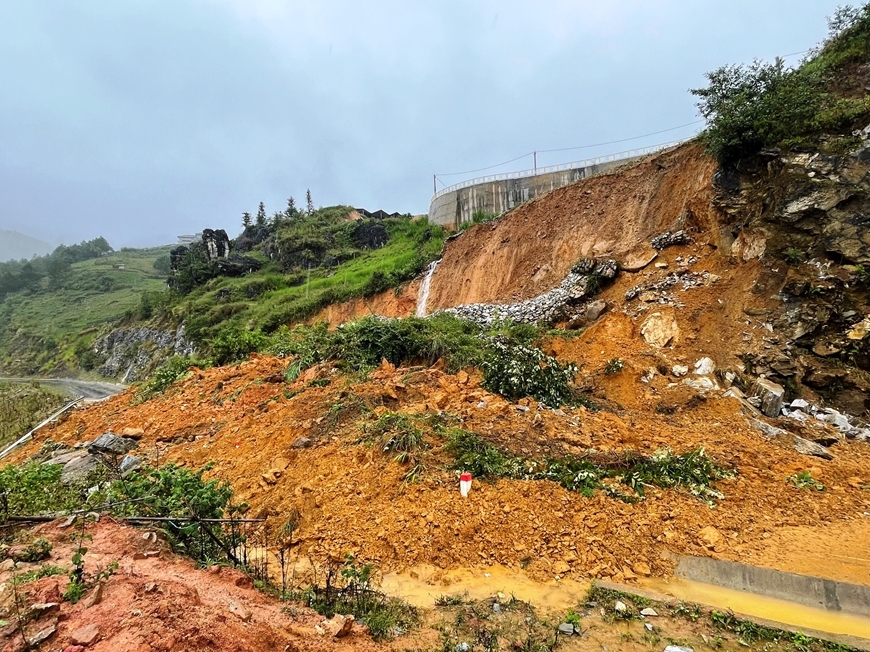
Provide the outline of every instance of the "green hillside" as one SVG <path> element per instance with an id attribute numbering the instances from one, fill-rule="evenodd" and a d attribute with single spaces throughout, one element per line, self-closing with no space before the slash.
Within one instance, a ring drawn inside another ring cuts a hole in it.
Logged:
<path id="1" fill-rule="evenodd" d="M 139 250 L 127 249 L 71 264 L 61 277 L 38 279 L 30 288 L 12 292 L 0 298 L 0 372 L 7 374 L 36 374 L 89 365 L 86 350 L 103 327 L 122 318 L 139 306 L 143 293 L 159 291 L 165 287 L 166 273 L 155 268 L 155 262 L 159 259 L 166 261 L 170 247 Z"/>

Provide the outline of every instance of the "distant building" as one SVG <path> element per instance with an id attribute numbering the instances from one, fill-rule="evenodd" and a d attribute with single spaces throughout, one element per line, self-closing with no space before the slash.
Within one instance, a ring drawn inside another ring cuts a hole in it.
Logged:
<path id="1" fill-rule="evenodd" d="M 182 245 L 189 245 L 195 242 L 201 241 L 201 232 L 196 234 L 186 235 L 181 235 L 177 236 L 178 240 L 177 244 Z"/>

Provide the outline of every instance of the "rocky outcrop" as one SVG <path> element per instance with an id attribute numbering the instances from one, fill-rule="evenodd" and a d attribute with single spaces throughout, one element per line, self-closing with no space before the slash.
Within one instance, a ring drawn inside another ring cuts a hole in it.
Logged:
<path id="1" fill-rule="evenodd" d="M 162 360 L 172 355 L 193 355 L 196 351 L 194 344 L 186 338 L 184 325 L 174 331 L 162 330 L 145 327 L 133 329 L 119 329 L 97 340 L 94 345 L 94 352 L 107 359 L 98 371 L 105 377 L 118 379 L 122 382 L 133 382 L 141 379 Z"/>

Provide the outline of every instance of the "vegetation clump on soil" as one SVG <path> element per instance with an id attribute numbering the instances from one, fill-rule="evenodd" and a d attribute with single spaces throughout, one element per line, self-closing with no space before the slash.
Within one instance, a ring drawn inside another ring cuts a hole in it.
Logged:
<path id="1" fill-rule="evenodd" d="M 477 477 L 494 479 L 501 478 L 520 480 L 551 480 L 570 490 L 590 497 L 597 489 L 626 502 L 633 502 L 644 496 L 645 487 L 683 488 L 712 506 L 714 500 L 725 497 L 712 486 L 716 480 L 732 476 L 733 472 L 720 467 L 701 449 L 677 455 L 668 450 L 660 450 L 648 457 L 629 452 L 619 455 L 590 454 L 587 458 L 568 457 L 537 460 L 521 457 L 500 450 L 474 433 L 455 428 L 447 432 L 447 450 L 454 456 L 453 469 L 467 471 Z M 618 488 L 617 483 L 631 489 L 631 494 Z"/>

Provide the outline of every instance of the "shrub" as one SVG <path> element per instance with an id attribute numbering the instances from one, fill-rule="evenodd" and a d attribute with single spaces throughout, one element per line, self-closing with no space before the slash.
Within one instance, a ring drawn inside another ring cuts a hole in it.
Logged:
<path id="1" fill-rule="evenodd" d="M 266 337 L 261 331 L 253 331 L 238 327 L 232 327 L 222 331 L 208 343 L 216 364 L 223 365 L 243 360 L 251 353 L 259 350 L 268 342 Z"/>
<path id="2" fill-rule="evenodd" d="M 191 367 L 195 365 L 195 361 L 189 356 L 172 356 L 163 362 L 156 370 L 149 381 L 142 385 L 138 391 L 136 397 L 139 402 L 143 402 L 163 393 L 173 384 L 187 376 Z"/>
<path id="3" fill-rule="evenodd" d="M 571 364 L 563 365 L 537 348 L 523 345 L 512 345 L 495 338 L 490 345 L 483 367 L 485 387 L 512 400 L 530 396 L 553 408 L 572 403 L 575 394 L 573 383 L 577 368 Z"/>
<path id="4" fill-rule="evenodd" d="M 0 518 L 4 519 L 8 516 L 51 514 L 79 507 L 85 503 L 82 487 L 65 485 L 60 482 L 62 467 L 54 464 L 44 465 L 35 461 L 19 466 L 8 466 L 0 470 Z M 85 486 L 90 486 L 92 482 L 84 482 Z"/>
<path id="5" fill-rule="evenodd" d="M 743 158 L 756 155 L 762 148 L 793 144 L 812 134 L 848 129 L 860 118 L 866 115 L 870 106 L 866 98 L 837 97 L 833 92 L 834 78 L 851 62 L 865 60 L 870 52 L 870 4 L 858 10 L 839 11 L 829 22 L 830 34 L 825 43 L 796 69 L 787 68 L 782 58 L 768 64 L 758 60 L 747 66 L 729 64 L 707 74 L 708 87 L 690 91 L 699 98 L 697 105 L 701 114 L 709 123 L 703 139 L 709 151 L 724 165 L 732 165 Z"/>

